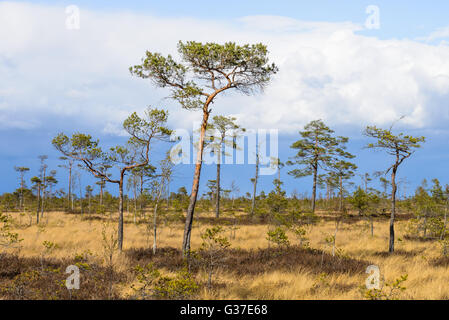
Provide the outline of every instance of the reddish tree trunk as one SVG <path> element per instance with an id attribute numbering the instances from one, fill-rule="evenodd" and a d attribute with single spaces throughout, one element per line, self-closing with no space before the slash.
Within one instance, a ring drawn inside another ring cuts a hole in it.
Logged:
<path id="1" fill-rule="evenodd" d="M 190 242 L 194 211 L 197 199 L 201 170 L 204 145 L 204 139 L 209 116 L 208 105 L 211 102 L 208 102 L 203 110 L 203 119 L 201 127 L 197 157 L 194 175 L 190 200 L 186 216 L 186 220 L 183 239 L 183 243 L 182 250 L 184 255 L 189 253 L 190 249 Z"/>

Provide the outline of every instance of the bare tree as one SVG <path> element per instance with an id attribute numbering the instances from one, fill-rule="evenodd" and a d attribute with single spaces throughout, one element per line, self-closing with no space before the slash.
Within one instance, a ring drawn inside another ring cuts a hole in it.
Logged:
<path id="1" fill-rule="evenodd" d="M 72 191 L 72 170 L 74 161 L 72 158 L 64 157 L 66 156 L 62 156 L 58 159 L 68 162 L 65 164 L 57 165 L 60 167 L 64 168 L 68 170 L 68 191 L 67 195 L 68 207 L 72 206 L 71 207 L 72 212 L 73 210 Z"/>
<path id="2" fill-rule="evenodd" d="M 39 224 L 40 206 L 41 190 L 42 185 L 42 181 L 38 176 L 37 178 L 36 176 L 31 178 L 31 182 L 33 183 L 35 188 L 37 192 L 37 199 L 36 216 L 36 224 Z M 31 225 L 31 220 L 30 223 Z"/>
<path id="3" fill-rule="evenodd" d="M 86 194 L 87 199 L 88 197 L 88 213 L 91 214 L 91 201 L 93 189 L 90 185 L 87 185 L 85 188 Z"/>
<path id="4" fill-rule="evenodd" d="M 19 206 L 22 211 L 24 210 L 24 200 L 23 191 L 25 187 L 25 178 L 24 180 L 25 173 L 29 171 L 30 169 L 26 167 L 18 167 L 16 166 L 14 167 L 15 171 L 19 173 L 20 181 L 20 195 Z"/>
<path id="5" fill-rule="evenodd" d="M 48 156 L 46 155 L 41 155 L 37 157 L 39 158 L 41 162 L 40 171 L 40 176 L 42 192 L 41 202 L 41 217 L 43 216 L 45 203 L 46 182 L 46 170 L 48 167 L 48 166 L 45 162 L 48 158 Z"/>

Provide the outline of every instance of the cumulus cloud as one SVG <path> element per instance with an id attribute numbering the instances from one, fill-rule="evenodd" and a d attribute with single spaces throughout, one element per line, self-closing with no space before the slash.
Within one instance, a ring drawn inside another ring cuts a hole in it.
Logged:
<path id="1" fill-rule="evenodd" d="M 163 99 L 169 92 L 151 86 L 150 82 L 130 77 L 128 67 L 139 62 L 146 49 L 176 56 L 176 43 L 180 40 L 250 43 L 263 42 L 269 47 L 271 60 L 278 64 L 280 70 L 264 93 L 256 96 L 244 96 L 230 92 L 218 99 L 214 106 L 214 113 L 237 115 L 241 124 L 248 128 L 277 128 L 285 132 L 293 132 L 310 120 L 320 118 L 332 125 L 343 125 L 388 124 L 405 114 L 404 123 L 417 128 L 442 126 L 449 118 L 446 105 L 449 100 L 449 46 L 444 43 L 436 45 L 408 40 L 383 40 L 358 34 L 362 27 L 353 23 L 306 22 L 279 16 L 250 16 L 231 21 L 158 17 L 150 14 L 90 11 L 80 8 L 80 30 L 65 29 L 65 7 L 3 2 L 0 7 L 0 123 L 3 128 L 37 128 L 45 126 L 48 116 L 71 119 L 69 125 L 86 124 L 104 133 L 120 134 L 120 123 L 131 111 L 141 111 L 149 105 L 168 107 L 170 112 L 170 126 L 191 129 L 193 121 L 198 119 L 198 113 L 183 110 L 173 102 Z"/>

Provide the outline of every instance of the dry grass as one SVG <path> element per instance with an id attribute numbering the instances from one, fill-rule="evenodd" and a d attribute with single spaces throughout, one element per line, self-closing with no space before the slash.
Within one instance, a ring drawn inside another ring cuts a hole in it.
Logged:
<path id="1" fill-rule="evenodd" d="M 441 258 L 438 243 L 409 240 L 404 238 L 406 221 L 397 221 L 397 232 L 396 253 L 392 255 L 385 254 L 388 247 L 388 220 L 375 221 L 375 234 L 372 238 L 364 220 L 341 224 L 336 243 L 341 258 L 330 256 L 331 249 L 324 240 L 328 236 L 333 234 L 335 225 L 327 219 L 312 228 L 308 236 L 312 250 L 305 250 L 295 246 L 283 252 L 268 249 L 268 243 L 266 239 L 267 225 L 246 223 L 241 224 L 236 232 L 236 238 L 231 241 L 232 247 L 226 254 L 226 266 L 215 276 L 213 289 L 209 290 L 202 286 L 199 299 L 361 299 L 360 287 L 364 285 L 367 275 L 364 271 L 369 264 L 378 265 L 386 281 L 391 282 L 407 272 L 406 290 L 401 297 L 405 299 L 449 299 L 449 284 L 448 262 Z M 108 217 L 91 216 L 87 219 L 76 215 L 51 211 L 40 226 L 21 226 L 17 224 L 15 229 L 23 239 L 20 249 L 14 249 L 21 257 L 38 258 L 44 254 L 46 258 L 67 261 L 77 254 L 89 250 L 92 254 L 92 263 L 103 264 L 104 250 L 102 243 L 102 231 L 103 223 L 109 221 Z M 171 273 L 183 265 L 179 250 L 182 241 L 183 227 L 181 222 L 170 227 L 163 227 L 159 235 L 159 252 L 154 258 L 149 249 L 151 236 L 146 229 L 146 224 L 132 224 L 132 215 L 126 216 L 124 247 L 124 252 L 115 257 L 115 272 L 128 274 L 127 280 L 120 286 L 121 297 L 126 298 L 131 291 L 132 278 L 130 270 L 136 265 L 152 261 L 164 272 Z M 192 247 L 197 248 L 201 245 L 200 233 L 214 221 L 203 213 L 195 223 L 192 236 Z M 43 241 L 49 241 L 59 246 L 51 252 L 45 252 Z M 195 273 L 198 281 L 203 283 L 207 280 L 205 273 L 200 270 Z M 117 220 L 113 220 L 109 227 L 111 231 L 115 230 Z M 295 242 L 292 235 L 290 241 Z"/>

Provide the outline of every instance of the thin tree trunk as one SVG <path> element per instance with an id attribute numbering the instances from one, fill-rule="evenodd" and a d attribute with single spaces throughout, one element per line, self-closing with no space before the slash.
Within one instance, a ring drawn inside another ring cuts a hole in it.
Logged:
<path id="1" fill-rule="evenodd" d="M 332 255 L 334 258 L 335 254 L 336 242 L 336 238 L 339 227 L 340 222 L 340 218 L 338 218 L 335 223 L 336 223 L 336 226 L 333 239 Z"/>
<path id="2" fill-rule="evenodd" d="M 221 146 L 218 151 L 217 158 L 217 168 L 216 187 L 216 218 L 219 218 L 220 210 L 220 181 L 221 157 Z"/>
<path id="3" fill-rule="evenodd" d="M 198 147 L 197 158 L 193 180 L 192 187 L 189 204 L 186 216 L 186 221 L 184 230 L 182 250 L 184 255 L 188 254 L 190 251 L 190 242 L 193 219 L 194 212 L 197 199 L 199 186 L 202 163 L 203 152 L 204 146 L 204 139 L 209 116 L 208 104 L 213 100 L 209 98 L 205 105 L 203 109 L 203 119 L 200 134 Z"/>
<path id="4" fill-rule="evenodd" d="M 37 221 L 36 224 L 39 224 L 40 207 L 40 200 L 41 188 L 39 183 L 38 188 L 37 204 L 36 221 Z"/>
<path id="5" fill-rule="evenodd" d="M 145 212 L 143 210 L 143 204 L 142 206 L 143 198 L 143 172 L 140 176 L 140 182 L 139 199 L 139 210 L 141 213 L 144 220 L 145 220 Z"/>
<path id="6" fill-rule="evenodd" d="M 312 210 L 313 214 L 315 212 L 316 202 L 316 198 L 317 180 L 317 164 L 315 164 L 313 170 L 313 183 L 312 200 Z"/>
<path id="7" fill-rule="evenodd" d="M 71 204 L 71 209 L 73 212 L 73 207 L 72 194 L 71 190 L 72 182 L 72 163 L 70 160 L 69 167 L 69 180 L 68 193 L 68 197 L 69 207 Z"/>
<path id="8" fill-rule="evenodd" d="M 104 205 L 103 204 L 103 185 L 104 181 L 102 178 L 100 186 L 100 206 Z"/>
<path id="9" fill-rule="evenodd" d="M 395 180 L 396 176 L 397 166 L 394 166 L 392 170 L 391 179 L 392 188 L 391 205 L 390 229 L 389 250 L 390 254 L 394 252 L 394 239 L 395 241 L 394 225 L 396 209 L 396 194 L 397 188 Z"/>
<path id="10" fill-rule="evenodd" d="M 133 186 L 134 204 L 134 224 L 136 224 L 137 212 L 137 181 L 135 179 L 135 175 L 133 178 Z"/>
<path id="11" fill-rule="evenodd" d="M 167 210 L 169 210 L 170 202 L 170 190 L 169 186 L 170 184 L 170 180 L 171 179 L 167 178 L 167 197 L 166 202 Z"/>
<path id="12" fill-rule="evenodd" d="M 42 195 L 41 200 L 42 198 L 41 213 L 41 218 L 43 218 L 44 211 L 45 199 L 46 180 L 46 170 L 44 166 L 43 173 L 43 180 L 42 191 Z"/>
<path id="13" fill-rule="evenodd" d="M 339 211 L 342 212 L 343 212 L 343 189 L 342 182 L 342 178 L 340 175 L 339 180 L 339 189 L 340 189 L 339 196 L 340 200 L 339 203 Z"/>
<path id="14" fill-rule="evenodd" d="M 316 203 L 316 197 L 317 179 L 318 165 L 319 155 L 317 150 L 314 157 L 313 170 L 313 181 L 312 200 L 312 213 L 316 212 L 315 211 Z M 317 149 L 318 147 L 318 142 L 317 133 L 316 131 L 315 140 L 315 148 Z"/>
<path id="15" fill-rule="evenodd" d="M 83 217 L 83 203 L 82 190 L 81 179 L 79 175 L 79 180 L 80 196 L 80 206 L 81 214 Z"/>
<path id="16" fill-rule="evenodd" d="M 161 181 L 161 185 L 159 191 L 156 201 L 153 214 L 153 246 L 152 251 L 153 249 L 153 254 L 156 254 L 157 246 L 157 214 L 158 204 L 160 200 L 162 194 L 164 181 L 163 182 L 163 178 Z"/>
<path id="17" fill-rule="evenodd" d="M 41 203 L 42 201 L 41 206 L 41 217 L 42 219 L 44 214 L 45 198 L 45 185 L 42 190 L 42 194 L 41 201 L 42 199 Z"/>
<path id="18" fill-rule="evenodd" d="M 252 202 L 251 211 L 250 215 L 252 216 L 254 215 L 256 196 L 256 192 L 258 179 L 259 165 L 259 152 L 257 144 L 256 147 L 256 169 L 254 181 L 253 190 Z"/>
<path id="19" fill-rule="evenodd" d="M 24 209 L 24 201 L 23 197 L 24 198 L 23 194 L 24 184 L 24 177 L 22 172 L 21 175 L 21 186 L 20 199 L 20 203 L 19 205 L 23 213 Z"/>
<path id="20" fill-rule="evenodd" d="M 119 211 L 118 232 L 118 247 L 119 251 L 122 251 L 123 245 L 123 225 L 124 223 L 123 218 L 124 220 L 123 213 L 123 183 L 124 171 L 122 171 L 121 174 L 119 185 Z"/>

